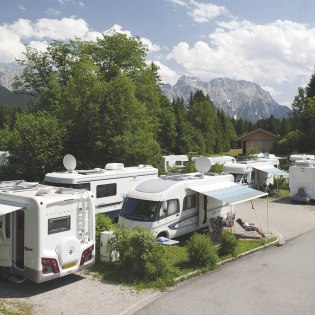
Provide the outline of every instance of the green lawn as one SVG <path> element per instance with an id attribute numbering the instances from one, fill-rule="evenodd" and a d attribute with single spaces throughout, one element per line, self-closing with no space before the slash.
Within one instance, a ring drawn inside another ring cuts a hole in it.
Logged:
<path id="1" fill-rule="evenodd" d="M 190 265 L 186 249 L 184 245 L 185 244 L 185 240 L 180 243 L 180 246 L 165 246 L 166 257 L 169 268 L 167 273 L 164 277 L 154 281 L 148 282 L 137 280 L 126 280 L 121 278 L 119 272 L 113 268 L 112 264 L 106 263 L 98 263 L 93 268 L 85 271 L 96 278 L 121 284 L 127 285 L 139 290 L 144 289 L 160 289 L 162 290 L 173 285 L 178 277 L 190 276 L 200 273 L 210 270 L 212 268 L 204 268 L 200 270 L 196 270 Z M 241 254 L 262 246 L 267 244 L 276 240 L 276 237 L 265 239 L 245 240 L 239 239 L 234 258 Z M 234 257 L 231 255 L 219 258 L 219 263 Z"/>

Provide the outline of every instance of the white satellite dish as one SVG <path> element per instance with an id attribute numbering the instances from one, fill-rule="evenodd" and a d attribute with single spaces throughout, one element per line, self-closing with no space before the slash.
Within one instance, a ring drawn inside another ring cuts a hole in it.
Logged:
<path id="1" fill-rule="evenodd" d="M 76 167 L 76 160 L 74 156 L 70 154 L 68 154 L 64 156 L 63 160 L 63 164 L 66 169 L 70 172 L 74 171 Z"/>
<path id="2" fill-rule="evenodd" d="M 195 166 L 198 172 L 201 172 L 199 173 L 203 174 L 209 171 L 211 167 L 211 163 L 209 159 L 206 157 L 198 157 L 195 162 Z"/>

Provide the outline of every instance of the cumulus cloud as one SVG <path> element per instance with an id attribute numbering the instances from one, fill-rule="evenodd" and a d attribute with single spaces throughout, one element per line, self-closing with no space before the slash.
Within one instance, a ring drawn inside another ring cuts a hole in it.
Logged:
<path id="1" fill-rule="evenodd" d="M 188 74 L 196 76 L 206 80 L 216 77 L 228 77 L 238 79 L 243 79 L 257 82 L 261 84 L 268 82 L 282 83 L 303 75 L 308 74 L 315 60 L 315 29 L 303 24 L 296 23 L 291 21 L 284 21 L 278 20 L 272 23 L 261 25 L 246 21 L 240 21 L 234 20 L 230 22 L 223 22 L 219 23 L 215 31 L 209 35 L 209 41 L 199 41 L 191 46 L 185 42 L 178 43 L 172 50 L 168 57 L 184 67 Z"/>
<path id="2" fill-rule="evenodd" d="M 77 18 L 69 18 L 55 19 L 41 18 L 34 22 L 26 19 L 20 19 L 11 24 L 6 24 L 0 25 L 0 62 L 6 63 L 10 63 L 14 62 L 16 58 L 21 59 L 25 50 L 25 44 L 42 51 L 46 50 L 49 41 L 53 39 L 58 40 L 66 40 L 73 39 L 77 37 L 83 40 L 89 40 L 94 41 L 98 38 L 102 38 L 102 34 L 111 35 L 115 33 L 115 32 L 122 33 L 130 37 L 132 36 L 131 32 L 123 29 L 120 25 L 113 25 L 110 29 L 103 32 L 98 32 L 90 29 L 88 24 L 85 20 Z M 160 47 L 147 38 L 139 38 L 148 48 L 149 52 L 156 52 L 160 50 Z"/>
<path id="3" fill-rule="evenodd" d="M 167 1 L 172 3 L 174 6 L 178 6 L 186 8 L 188 12 L 188 15 L 192 17 L 194 21 L 198 23 L 202 23 L 207 22 L 221 15 L 229 15 L 229 11 L 223 6 L 219 6 L 211 3 L 200 3 L 194 0 L 184 1 L 186 0 L 167 0 Z"/>

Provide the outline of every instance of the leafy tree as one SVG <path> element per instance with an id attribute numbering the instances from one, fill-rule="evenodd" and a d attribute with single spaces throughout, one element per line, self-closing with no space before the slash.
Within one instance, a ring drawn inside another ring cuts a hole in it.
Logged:
<path id="1" fill-rule="evenodd" d="M 34 180 L 41 181 L 46 173 L 56 169 L 61 156 L 63 145 L 63 138 L 66 130 L 60 126 L 56 118 L 46 112 L 37 112 L 36 114 L 28 113 L 17 114 L 16 122 L 12 130 L 7 126 L 0 131 L 0 147 L 5 150 L 9 150 L 11 157 L 9 167 L 11 175 L 6 174 L 11 177 L 6 179 L 21 177 L 19 179 Z"/>

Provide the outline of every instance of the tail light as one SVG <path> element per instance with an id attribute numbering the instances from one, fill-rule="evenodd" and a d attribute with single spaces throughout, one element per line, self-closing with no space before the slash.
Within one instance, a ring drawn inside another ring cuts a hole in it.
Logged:
<path id="1" fill-rule="evenodd" d="M 54 273 L 60 273 L 60 271 L 57 260 L 53 258 L 43 258 L 41 259 L 42 267 L 42 272 L 43 274 Z"/>
<path id="2" fill-rule="evenodd" d="M 80 266 L 84 265 L 87 262 L 93 258 L 93 257 L 92 253 L 94 249 L 94 245 L 92 245 L 92 246 L 84 250 L 82 254 L 80 262 Z"/>

